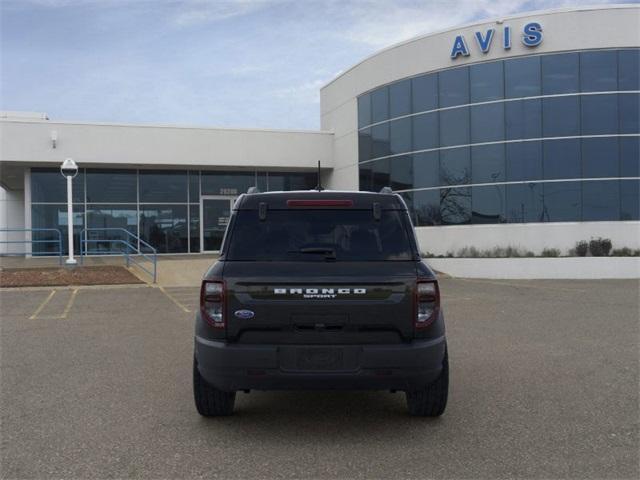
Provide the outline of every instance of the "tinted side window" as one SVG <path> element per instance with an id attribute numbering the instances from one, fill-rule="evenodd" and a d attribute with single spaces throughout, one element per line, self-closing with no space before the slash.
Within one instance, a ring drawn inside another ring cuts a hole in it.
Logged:
<path id="1" fill-rule="evenodd" d="M 440 108 L 465 104 L 469 103 L 469 72 L 467 67 L 463 67 L 444 71 L 439 73 L 439 102 Z"/>
<path id="2" fill-rule="evenodd" d="M 568 54 L 544 55 L 541 60 L 543 93 L 545 95 L 569 93 L 574 93 L 580 90 L 579 84 L 580 80 L 579 75 L 579 54 L 575 53 Z"/>
<path id="3" fill-rule="evenodd" d="M 613 91 L 617 90 L 617 51 L 593 51 L 591 52 L 581 52 L 580 57 L 581 76 L 580 74 L 581 88 L 582 92 L 599 91 Z"/>
<path id="4" fill-rule="evenodd" d="M 514 98 L 540 95 L 540 57 L 530 57 L 528 58 L 506 60 L 504 64 L 505 76 L 505 96 L 508 98 Z"/>

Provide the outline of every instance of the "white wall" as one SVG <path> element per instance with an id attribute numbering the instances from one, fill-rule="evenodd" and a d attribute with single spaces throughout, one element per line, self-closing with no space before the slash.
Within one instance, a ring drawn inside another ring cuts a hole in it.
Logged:
<path id="1" fill-rule="evenodd" d="M 6 190 L 0 186 L 0 229 L 20 229 L 25 228 L 24 219 L 24 191 L 18 191 Z M 0 243 L 0 255 L 8 252 L 13 253 L 25 252 L 25 244 L 8 244 Z M 4 241 L 9 240 L 11 241 L 24 240 L 24 232 L 0 232 L 0 241 Z"/>

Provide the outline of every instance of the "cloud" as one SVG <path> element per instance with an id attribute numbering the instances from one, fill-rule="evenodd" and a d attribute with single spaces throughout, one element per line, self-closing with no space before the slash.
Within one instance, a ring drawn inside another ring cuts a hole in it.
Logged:
<path id="1" fill-rule="evenodd" d="M 231 18 L 246 15 L 266 8 L 278 3 L 276 0 L 183 0 L 178 2 L 178 11 L 173 18 L 175 25 L 182 27 L 188 27 L 197 24 L 217 22 Z"/>

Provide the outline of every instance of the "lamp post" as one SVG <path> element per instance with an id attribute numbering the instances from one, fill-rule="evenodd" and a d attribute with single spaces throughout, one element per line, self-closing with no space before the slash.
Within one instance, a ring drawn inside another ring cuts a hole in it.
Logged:
<path id="1" fill-rule="evenodd" d="M 67 184 L 67 212 L 68 234 L 68 240 L 69 256 L 65 263 L 68 265 L 75 265 L 77 262 L 74 257 L 73 234 L 73 212 L 72 203 L 73 199 L 72 190 L 72 181 L 78 172 L 78 165 L 70 158 L 65 159 L 60 168 L 61 174 L 66 178 Z"/>

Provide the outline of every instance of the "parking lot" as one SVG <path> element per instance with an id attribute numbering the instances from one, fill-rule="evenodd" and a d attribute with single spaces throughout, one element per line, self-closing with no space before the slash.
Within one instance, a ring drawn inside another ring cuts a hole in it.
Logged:
<path id="1" fill-rule="evenodd" d="M 447 322 L 451 368 L 450 403 L 444 416 L 435 420 L 408 417 L 403 394 L 383 392 L 254 392 L 238 395 L 235 417 L 205 420 L 196 414 L 191 391 L 192 320 L 197 302 L 198 288 L 103 287 L 6 290 L 1 292 L 2 478 L 290 478 L 637 478 L 639 437 L 638 350 L 638 281 L 503 281 L 443 279 L 441 285 Z"/>

